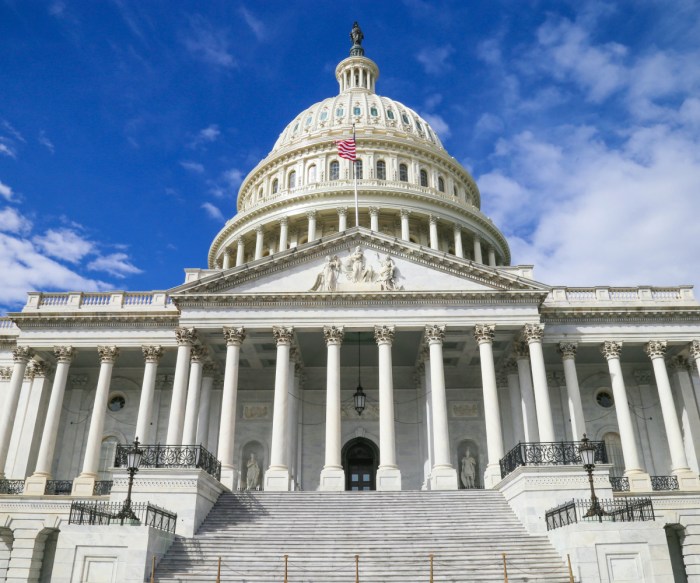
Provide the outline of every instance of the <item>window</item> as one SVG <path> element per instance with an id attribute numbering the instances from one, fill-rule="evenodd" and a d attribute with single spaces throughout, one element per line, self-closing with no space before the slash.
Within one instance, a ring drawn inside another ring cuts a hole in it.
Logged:
<path id="1" fill-rule="evenodd" d="M 293 170 L 289 173 L 288 178 L 288 189 L 292 189 L 296 187 L 296 171 Z"/>
<path id="2" fill-rule="evenodd" d="M 386 112 L 388 120 L 389 119 L 393 120 L 396 118 L 392 109 L 388 109 Z"/>
<path id="3" fill-rule="evenodd" d="M 357 179 L 362 179 L 363 177 L 363 165 L 362 160 L 357 159 L 355 162 L 355 175 Z"/>
<path id="4" fill-rule="evenodd" d="M 124 408 L 126 401 L 123 395 L 116 395 L 111 397 L 108 403 L 108 409 L 113 412 L 117 412 Z"/>
<path id="5" fill-rule="evenodd" d="M 458 197 L 458 191 L 456 186 L 453 186 L 453 195 L 456 197 Z"/>
<path id="6" fill-rule="evenodd" d="M 336 110 L 336 116 L 339 117 L 343 117 L 344 115 L 344 108 L 342 107 L 338 107 Z"/>
<path id="7" fill-rule="evenodd" d="M 408 182 L 408 168 L 406 164 L 400 164 L 399 167 L 399 180 L 404 182 Z"/>
<path id="8" fill-rule="evenodd" d="M 258 193 L 258 198 L 262 198 L 263 196 L 263 187 L 260 187 Z"/>
<path id="9" fill-rule="evenodd" d="M 321 121 L 325 121 L 328 117 L 328 111 L 324 109 L 320 114 L 319 118 Z"/>
<path id="10" fill-rule="evenodd" d="M 442 177 L 438 177 L 438 190 L 441 192 L 445 192 L 445 185 L 444 180 Z"/>
<path id="11" fill-rule="evenodd" d="M 115 454 L 118 441 L 116 437 L 110 436 L 102 440 L 100 451 L 100 456 L 98 468 L 98 480 L 112 480 L 111 469 L 114 465 Z"/>
<path id="12" fill-rule="evenodd" d="M 315 165 L 311 165 L 308 169 L 308 183 L 315 183 L 316 181 L 316 167 Z"/>
<path id="13" fill-rule="evenodd" d="M 420 184 L 423 188 L 428 186 L 428 175 L 426 170 L 421 169 L 420 172 Z"/>
<path id="14" fill-rule="evenodd" d="M 613 465 L 610 471 L 610 476 L 617 477 L 623 476 L 625 468 L 622 454 L 621 441 L 619 434 L 613 432 L 604 433 L 603 439 L 608 455 L 608 462 Z"/>
<path id="15" fill-rule="evenodd" d="M 370 110 L 370 113 L 372 117 L 377 117 L 378 115 L 378 110 L 377 108 L 373 106 Z"/>
<path id="16" fill-rule="evenodd" d="M 381 180 L 385 180 L 386 178 L 386 165 L 385 161 L 381 160 L 379 160 L 376 164 L 376 173 L 377 179 Z"/>
<path id="17" fill-rule="evenodd" d="M 401 117 L 404 124 L 409 125 L 410 125 L 410 121 L 408 117 L 404 112 Z"/>
<path id="18" fill-rule="evenodd" d="M 611 408 L 614 404 L 614 400 L 613 396 L 609 390 L 605 389 L 601 389 L 596 393 L 595 398 L 598 405 L 604 408 Z"/>
<path id="19" fill-rule="evenodd" d="M 279 188 L 279 184 L 277 179 L 274 179 L 272 183 L 272 194 L 276 194 L 277 193 Z"/>
<path id="20" fill-rule="evenodd" d="M 415 123 L 417 128 L 419 132 L 422 132 L 423 130 L 422 124 L 419 121 L 415 120 Z"/>
<path id="21" fill-rule="evenodd" d="M 362 115 L 361 114 L 361 109 L 359 106 L 355 106 L 353 109 L 353 115 L 358 116 Z"/>
<path id="22" fill-rule="evenodd" d="M 338 180 L 339 178 L 339 162 L 337 161 L 332 161 L 330 164 L 330 171 L 329 176 L 330 180 Z"/>
<path id="23" fill-rule="evenodd" d="M 299 122 L 298 122 L 294 125 L 293 130 L 293 134 L 296 134 L 299 128 Z"/>
<path id="24" fill-rule="evenodd" d="M 313 117 L 310 115 L 306 118 L 305 125 L 307 126 L 311 125 Z"/>

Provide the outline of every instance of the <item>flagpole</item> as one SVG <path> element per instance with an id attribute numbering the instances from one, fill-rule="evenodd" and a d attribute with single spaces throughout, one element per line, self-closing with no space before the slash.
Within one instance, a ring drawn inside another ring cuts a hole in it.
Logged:
<path id="1" fill-rule="evenodd" d="M 356 227 L 359 227 L 359 206 L 358 201 L 357 178 L 356 166 L 357 156 L 357 146 L 355 136 L 355 125 L 353 122 L 353 141 L 355 145 L 356 154 L 355 155 L 355 160 L 352 161 L 353 166 L 354 184 L 355 207 L 355 211 Z"/>

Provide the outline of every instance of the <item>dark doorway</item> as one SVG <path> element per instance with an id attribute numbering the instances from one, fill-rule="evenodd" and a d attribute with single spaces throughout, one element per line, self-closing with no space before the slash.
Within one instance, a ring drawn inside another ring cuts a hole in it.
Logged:
<path id="1" fill-rule="evenodd" d="M 378 465 L 379 453 L 375 444 L 371 441 L 365 438 L 358 437 L 347 442 L 342 451 L 343 466 L 346 478 L 346 490 L 359 491 L 367 491 L 376 489 L 376 473 Z"/>

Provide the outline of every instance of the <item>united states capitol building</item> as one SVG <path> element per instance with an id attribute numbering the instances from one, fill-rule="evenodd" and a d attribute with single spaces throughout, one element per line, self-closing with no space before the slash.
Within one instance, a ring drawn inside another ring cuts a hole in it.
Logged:
<path id="1" fill-rule="evenodd" d="M 125 582 L 151 580 L 177 581 L 288 581 L 337 581 L 428 581 L 428 560 L 436 581 L 503 581 L 505 568 L 510 581 L 700 582 L 700 377 L 700 306 L 690 285 L 573 288 L 536 280 L 532 265 L 513 265 L 507 238 L 481 210 L 482 198 L 473 177 L 447 152 L 428 122 L 405 105 L 376 93 L 380 69 L 364 52 L 362 31 L 355 27 L 350 54 L 336 66 L 337 94 L 306 108 L 284 128 L 269 154 L 246 176 L 237 195 L 237 211 L 214 238 L 202 267 L 186 269 L 184 284 L 164 291 L 29 293 L 25 307 L 0 320 L 0 580 L 15 582 Z M 139 520 L 114 519 L 130 488 L 127 455 L 137 437 L 143 454 L 130 496 Z M 578 449 L 585 433 L 597 450 L 590 481 Z M 336 141 L 350 138 L 355 128 L 357 163 L 339 157 Z M 591 515 L 591 484 L 595 489 L 599 513 Z"/>

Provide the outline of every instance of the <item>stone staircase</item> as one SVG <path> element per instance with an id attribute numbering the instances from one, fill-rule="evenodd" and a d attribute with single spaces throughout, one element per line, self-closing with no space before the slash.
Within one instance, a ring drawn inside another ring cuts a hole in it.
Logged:
<path id="1" fill-rule="evenodd" d="M 157 568 L 156 582 L 215 582 L 218 556 L 222 558 L 221 581 L 243 583 L 284 583 L 284 554 L 288 555 L 288 583 L 355 583 L 355 554 L 359 555 L 359 581 L 363 583 L 413 583 L 429 581 L 429 554 L 434 554 L 434 583 L 504 582 L 502 552 L 507 554 L 509 583 L 569 583 L 568 570 L 546 537 L 529 535 L 498 491 L 464 490 L 455 492 L 297 492 L 283 493 L 261 492 L 227 493 L 221 496 L 194 538 L 178 537 Z"/>

